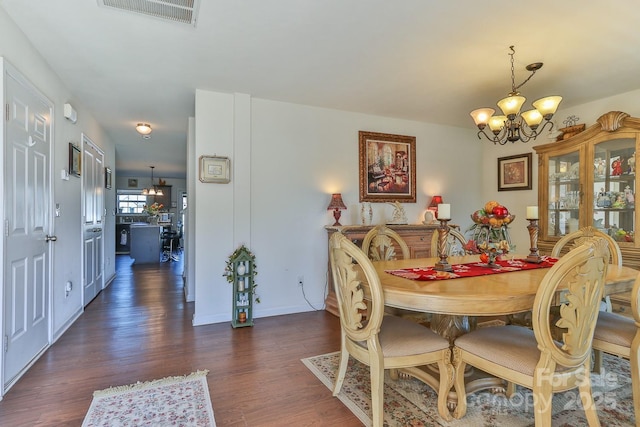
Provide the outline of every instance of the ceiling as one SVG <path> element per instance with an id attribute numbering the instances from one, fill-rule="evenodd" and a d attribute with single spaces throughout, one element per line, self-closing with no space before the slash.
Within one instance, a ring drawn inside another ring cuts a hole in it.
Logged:
<path id="1" fill-rule="evenodd" d="M 152 163 L 159 177 L 186 177 L 186 148 L 188 117 L 194 116 L 195 89 L 248 94 L 254 97 L 474 129 L 469 110 L 492 105 L 511 90 L 509 45 L 515 45 L 516 85 L 528 76 L 524 66 L 535 61 L 546 65 L 519 91 L 531 101 L 548 94 L 562 94 L 564 108 L 640 88 L 640 10 L 635 0 L 615 0 L 607 3 L 579 0 L 542 0 L 532 3 L 490 0 L 466 2 L 415 0 L 201 0 L 196 25 L 181 24 L 99 6 L 98 0 L 0 0 L 0 4 L 20 27 L 74 95 L 95 116 L 116 144 L 116 171 L 123 176 L 147 174 Z M 152 139 L 144 141 L 133 128 L 140 121 L 153 125 Z"/>

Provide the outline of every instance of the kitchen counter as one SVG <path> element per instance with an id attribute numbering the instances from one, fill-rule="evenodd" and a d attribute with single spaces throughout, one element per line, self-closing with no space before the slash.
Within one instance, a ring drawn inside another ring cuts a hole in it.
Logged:
<path id="1" fill-rule="evenodd" d="M 129 256 L 134 259 L 134 264 L 153 263 L 160 263 L 162 250 L 161 235 L 161 231 L 162 227 L 158 225 L 152 225 L 145 223 L 132 223 L 130 227 L 130 233 L 131 243 Z"/>

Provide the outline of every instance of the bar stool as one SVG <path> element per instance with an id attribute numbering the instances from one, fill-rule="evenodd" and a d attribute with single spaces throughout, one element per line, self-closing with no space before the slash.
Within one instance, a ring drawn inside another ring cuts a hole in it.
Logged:
<path id="1" fill-rule="evenodd" d="M 178 235 L 177 231 L 169 230 L 162 233 L 163 247 L 163 257 L 162 262 L 178 261 L 181 259 L 174 253 L 173 248 L 173 243 Z"/>

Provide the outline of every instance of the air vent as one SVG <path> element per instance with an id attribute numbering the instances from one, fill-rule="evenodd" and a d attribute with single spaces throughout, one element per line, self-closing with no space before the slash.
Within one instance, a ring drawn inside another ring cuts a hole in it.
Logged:
<path id="1" fill-rule="evenodd" d="M 200 0 L 98 0 L 98 4 L 101 6 L 139 13 L 174 22 L 189 24 L 195 26 L 196 24 L 197 13 Z"/>

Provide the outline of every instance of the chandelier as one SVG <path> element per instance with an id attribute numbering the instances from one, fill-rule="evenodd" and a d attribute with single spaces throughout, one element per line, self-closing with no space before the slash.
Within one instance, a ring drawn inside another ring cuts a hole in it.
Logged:
<path id="1" fill-rule="evenodd" d="M 151 186 L 148 188 L 144 188 L 142 191 L 142 195 L 160 196 L 164 195 L 162 189 L 157 189 L 154 183 L 154 177 L 153 173 L 155 166 L 150 166 L 151 170 Z"/>
<path id="2" fill-rule="evenodd" d="M 478 138 L 481 139 L 481 134 L 496 144 L 504 145 L 508 142 L 515 142 L 519 140 L 525 143 L 535 138 L 550 124 L 549 130 L 553 130 L 552 118 L 562 100 L 562 96 L 550 96 L 539 99 L 533 102 L 533 109 L 520 113 L 520 109 L 526 100 L 517 90 L 532 78 L 535 72 L 544 66 L 541 62 L 526 65 L 526 70 L 531 72 L 528 78 L 519 85 L 515 86 L 514 65 L 514 46 L 510 46 L 511 77 L 512 89 L 508 96 L 497 102 L 498 107 L 502 110 L 503 115 L 494 116 L 495 110 L 491 108 L 482 108 L 474 110 L 470 114 L 479 129 Z M 485 129 L 488 124 L 493 136 L 486 133 Z M 540 126 L 544 119 L 544 125 Z"/>

